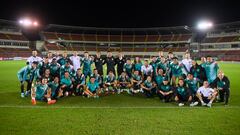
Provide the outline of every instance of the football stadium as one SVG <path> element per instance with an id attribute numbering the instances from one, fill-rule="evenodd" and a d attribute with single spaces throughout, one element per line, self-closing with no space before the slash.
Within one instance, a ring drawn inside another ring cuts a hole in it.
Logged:
<path id="1" fill-rule="evenodd" d="M 25 17 L 18 20 L 9 18 L 0 19 L 0 135 L 17 134 L 65 134 L 127 134 L 159 134 L 170 135 L 174 134 L 183 135 L 193 134 L 226 135 L 240 135 L 240 94 L 239 89 L 240 63 L 240 18 L 233 21 L 214 22 L 210 19 L 205 19 L 195 24 L 188 25 L 180 23 L 175 25 L 169 26 L 162 25 L 145 27 L 102 27 L 97 24 L 93 26 L 72 24 L 66 25 L 56 21 L 52 23 L 41 23 L 37 18 Z"/>

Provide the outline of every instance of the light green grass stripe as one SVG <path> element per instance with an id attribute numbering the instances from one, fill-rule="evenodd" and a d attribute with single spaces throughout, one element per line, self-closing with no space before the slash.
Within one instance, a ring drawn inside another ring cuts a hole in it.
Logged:
<path id="1" fill-rule="evenodd" d="M 102 107 L 96 106 L 40 106 L 20 105 L 0 105 L 0 108 L 32 108 L 30 109 L 34 108 L 39 109 L 39 108 L 44 109 L 76 109 L 160 109 L 164 108 L 171 109 L 182 109 L 180 108 L 187 109 L 203 109 L 208 107 L 203 107 L 199 106 L 193 107 L 186 106 L 182 107 L 174 106 L 138 106 L 134 107 L 126 106 L 115 107 L 109 106 L 100 106 Z M 240 106 L 233 106 L 227 105 L 229 106 L 212 106 L 212 108 L 218 108 L 235 109 L 240 109 Z"/>

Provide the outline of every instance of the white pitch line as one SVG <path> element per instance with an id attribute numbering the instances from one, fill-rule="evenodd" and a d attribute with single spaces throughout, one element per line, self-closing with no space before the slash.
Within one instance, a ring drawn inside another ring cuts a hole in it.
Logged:
<path id="1" fill-rule="evenodd" d="M 208 107 L 203 107 L 199 106 L 195 107 L 183 106 L 185 107 L 171 106 L 139 106 L 135 107 L 125 106 L 116 107 L 106 106 L 99 107 L 95 106 L 35 106 L 25 105 L 27 106 L 19 105 L 0 105 L 0 108 L 28 108 L 35 109 L 33 108 L 39 109 L 37 108 L 46 109 L 52 109 L 50 108 L 57 109 L 165 109 L 182 109 L 180 108 L 189 109 L 203 109 Z M 234 109 L 240 109 L 240 106 L 214 106 L 211 108 L 217 108 Z"/>

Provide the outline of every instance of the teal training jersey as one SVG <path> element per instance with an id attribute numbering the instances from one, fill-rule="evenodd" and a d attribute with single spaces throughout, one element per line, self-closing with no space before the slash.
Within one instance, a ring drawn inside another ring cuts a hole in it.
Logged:
<path id="1" fill-rule="evenodd" d="M 125 63 L 124 66 L 124 70 L 127 74 L 131 74 L 132 72 L 133 67 L 132 64 L 129 64 Z"/>
<path id="2" fill-rule="evenodd" d="M 83 71 L 91 71 L 91 65 L 93 62 L 90 58 L 86 59 L 88 58 L 85 58 L 82 60 L 83 64 Z"/>
<path id="3" fill-rule="evenodd" d="M 164 92 L 168 92 L 172 90 L 172 89 L 171 85 L 167 84 L 167 85 L 162 84 L 159 89 Z"/>
<path id="4" fill-rule="evenodd" d="M 62 85 L 66 85 L 67 87 L 71 86 L 72 82 L 70 78 L 65 78 L 65 77 L 61 79 L 61 83 Z"/>
<path id="5" fill-rule="evenodd" d="M 51 96 L 54 97 L 55 97 L 57 93 L 56 93 L 59 86 L 59 83 L 51 82 L 49 84 L 48 82 L 48 87 L 51 88 Z"/>
<path id="6" fill-rule="evenodd" d="M 172 70 L 172 75 L 178 77 L 182 75 L 182 67 L 178 64 L 174 64 L 173 62 L 170 66 L 171 72 Z"/>
<path id="7" fill-rule="evenodd" d="M 191 90 L 191 91 L 194 95 L 198 89 L 198 84 L 199 80 L 195 78 L 191 80 L 187 79 L 186 78 L 185 82 L 190 90 Z"/>
<path id="8" fill-rule="evenodd" d="M 137 80 L 135 81 L 140 81 L 142 79 L 140 75 L 138 75 L 132 74 L 132 79 Z"/>
<path id="9" fill-rule="evenodd" d="M 134 71 L 141 71 L 142 63 L 141 62 L 139 63 L 135 63 L 133 67 L 134 69 Z"/>
<path id="10" fill-rule="evenodd" d="M 217 77 L 217 73 L 219 68 L 218 65 L 214 62 L 210 62 L 212 63 L 207 62 L 206 65 L 205 69 L 207 78 L 209 83 L 212 83 Z"/>
<path id="11" fill-rule="evenodd" d="M 129 77 L 125 76 L 124 78 L 121 74 L 118 78 L 118 81 L 121 82 L 130 82 L 130 81 Z"/>
<path id="12" fill-rule="evenodd" d="M 144 81 L 144 86 L 148 88 L 154 87 L 153 86 L 153 82 L 150 82 L 147 80 Z"/>
<path id="13" fill-rule="evenodd" d="M 162 85 L 163 79 L 166 77 L 158 74 L 155 76 L 155 81 L 158 87 L 160 87 L 161 83 Z"/>
<path id="14" fill-rule="evenodd" d="M 85 78 L 84 74 L 79 75 L 77 74 L 74 78 L 75 82 L 73 83 L 78 84 L 84 85 L 85 83 Z"/>
<path id="15" fill-rule="evenodd" d="M 92 92 L 95 91 L 99 88 L 99 84 L 97 82 L 93 82 L 95 83 L 88 82 L 87 86 L 88 90 Z"/>
<path id="16" fill-rule="evenodd" d="M 188 95 L 188 89 L 185 87 L 180 86 L 176 88 L 176 93 L 184 97 Z"/>
<path id="17" fill-rule="evenodd" d="M 35 88 L 36 92 L 36 95 L 35 99 L 39 100 L 43 100 L 45 94 L 46 94 L 48 87 L 48 86 L 46 83 L 45 85 L 41 84 L 36 84 Z"/>
<path id="18" fill-rule="evenodd" d="M 111 77 L 108 75 L 107 75 L 105 79 L 105 83 L 111 83 L 115 81 L 116 80 L 115 76 Z"/>

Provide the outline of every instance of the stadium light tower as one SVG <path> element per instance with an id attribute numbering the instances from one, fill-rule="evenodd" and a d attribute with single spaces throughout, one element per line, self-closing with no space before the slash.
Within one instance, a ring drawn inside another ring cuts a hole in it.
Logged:
<path id="1" fill-rule="evenodd" d="M 197 29 L 199 30 L 203 30 L 203 31 L 211 29 L 213 27 L 213 23 L 210 21 L 200 21 L 197 25 Z"/>
<path id="2" fill-rule="evenodd" d="M 35 28 L 39 26 L 38 22 L 35 20 L 28 18 L 22 18 L 24 19 L 20 19 L 19 22 L 20 25 L 26 28 Z"/>

